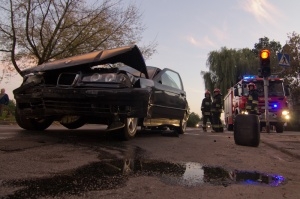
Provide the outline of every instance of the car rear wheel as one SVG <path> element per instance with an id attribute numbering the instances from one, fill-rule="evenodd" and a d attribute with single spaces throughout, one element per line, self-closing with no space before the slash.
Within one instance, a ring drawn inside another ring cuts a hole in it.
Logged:
<path id="1" fill-rule="evenodd" d="M 18 125 L 22 128 L 26 130 L 29 130 L 42 131 L 48 128 L 53 122 L 53 120 L 52 119 L 44 118 L 35 119 L 31 118 L 27 118 L 21 114 L 21 112 L 17 107 L 15 113 L 15 118 Z"/>
<path id="2" fill-rule="evenodd" d="M 67 116 L 63 117 L 60 121 L 60 124 L 69 129 L 76 129 L 82 127 L 86 122 L 84 118 L 79 116 Z"/>
<path id="3" fill-rule="evenodd" d="M 132 138 L 136 135 L 138 122 L 138 118 L 125 118 L 124 121 L 125 126 L 124 127 L 122 130 L 121 135 L 121 139 L 124 140 L 128 140 Z"/>
<path id="4" fill-rule="evenodd" d="M 186 130 L 187 123 L 187 119 L 189 119 L 185 116 L 187 115 L 185 113 L 184 117 L 180 122 L 180 126 L 176 128 L 176 131 L 180 134 L 184 134 Z"/>

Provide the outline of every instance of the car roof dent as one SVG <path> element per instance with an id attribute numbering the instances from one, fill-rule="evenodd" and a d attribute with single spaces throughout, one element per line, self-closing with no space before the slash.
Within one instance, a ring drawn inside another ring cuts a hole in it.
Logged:
<path id="1" fill-rule="evenodd" d="M 133 46 L 128 46 L 117 48 L 98 51 L 92 52 L 85 54 L 75 56 L 49 62 L 21 71 L 22 76 L 26 75 L 26 74 L 38 72 L 42 72 L 50 70 L 60 69 L 84 65 L 89 67 L 104 64 L 112 64 L 120 62 L 133 68 L 145 74 L 145 77 L 148 78 L 148 75 L 145 62 L 142 54 L 139 49 L 136 45 L 131 45 Z"/>

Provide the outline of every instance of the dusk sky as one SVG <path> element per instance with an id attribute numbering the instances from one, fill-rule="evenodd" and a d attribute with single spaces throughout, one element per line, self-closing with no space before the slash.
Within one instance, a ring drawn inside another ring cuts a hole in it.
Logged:
<path id="1" fill-rule="evenodd" d="M 288 39 L 287 34 L 294 32 L 300 34 L 300 0 L 290 0 L 286 1 L 280 0 L 192 0 L 183 1 L 165 0 L 124 0 L 124 2 L 135 3 L 142 14 L 142 22 L 146 28 L 141 42 L 136 45 L 141 46 L 153 41 L 157 42 L 157 53 L 152 56 L 150 60 L 146 60 L 146 65 L 162 68 L 169 68 L 179 72 L 182 78 L 191 110 L 201 116 L 200 107 L 204 94 L 205 89 L 203 80 L 200 74 L 201 71 L 208 71 L 206 64 L 208 53 L 215 50 L 219 50 L 223 47 L 236 49 L 247 48 L 253 49 L 255 43 L 259 43 L 259 38 L 267 37 L 271 40 L 279 41 L 283 46 Z M 19 86 L 21 82 L 21 78 L 17 75 L 9 79 L 1 81 L 0 88 L 4 87 L 12 100 L 13 99 L 12 90 Z"/>

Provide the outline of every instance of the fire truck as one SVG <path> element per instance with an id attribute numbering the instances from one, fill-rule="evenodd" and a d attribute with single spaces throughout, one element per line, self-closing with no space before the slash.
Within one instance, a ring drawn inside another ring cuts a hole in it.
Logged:
<path id="1" fill-rule="evenodd" d="M 264 79 L 257 76 L 248 75 L 250 76 L 244 76 L 239 82 L 229 89 L 227 93 L 224 98 L 224 120 L 228 131 L 232 131 L 234 127 L 234 119 L 237 114 L 247 114 L 246 107 L 247 100 L 248 96 L 248 90 L 247 85 L 251 82 L 255 84 L 259 95 L 258 107 L 259 111 L 260 127 L 261 129 L 266 126 L 265 102 L 264 91 Z M 275 127 L 276 133 L 282 133 L 285 125 L 288 121 L 290 117 L 288 107 L 287 95 L 288 97 L 289 95 L 288 89 L 283 85 L 283 79 L 271 75 L 268 79 L 269 84 L 268 89 L 268 113 L 267 117 L 270 125 Z"/>

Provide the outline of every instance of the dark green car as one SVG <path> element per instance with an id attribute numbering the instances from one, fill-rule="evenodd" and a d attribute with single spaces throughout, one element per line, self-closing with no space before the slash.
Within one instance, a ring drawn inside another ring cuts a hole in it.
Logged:
<path id="1" fill-rule="evenodd" d="M 22 71 L 23 78 L 23 82 L 21 86 L 13 91 L 17 106 L 16 113 L 16 120 L 20 127 L 27 130 L 44 130 L 50 126 L 53 121 L 57 121 L 62 125 L 69 129 L 75 129 L 87 124 L 103 124 L 107 125 L 107 131 L 119 131 L 122 138 L 127 140 L 135 136 L 137 130 L 137 126 L 146 127 L 167 127 L 176 131 L 181 134 L 185 132 L 186 124 L 188 117 L 188 106 L 185 93 L 180 75 L 176 72 L 168 68 L 160 69 L 156 67 L 146 66 L 142 54 L 136 45 L 112 49 L 93 52 L 50 62 Z"/>

